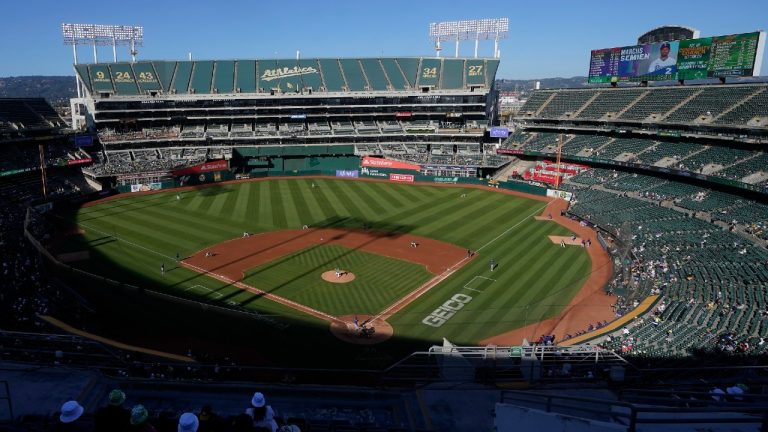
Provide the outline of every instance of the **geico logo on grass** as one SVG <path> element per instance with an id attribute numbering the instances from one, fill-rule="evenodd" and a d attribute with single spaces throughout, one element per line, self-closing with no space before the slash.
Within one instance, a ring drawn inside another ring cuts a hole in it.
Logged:
<path id="1" fill-rule="evenodd" d="M 434 327 L 440 327 L 458 311 L 464 307 L 468 303 L 472 300 L 472 297 L 464 294 L 454 294 L 451 298 L 436 309 L 429 315 L 422 320 L 422 323 Z"/>

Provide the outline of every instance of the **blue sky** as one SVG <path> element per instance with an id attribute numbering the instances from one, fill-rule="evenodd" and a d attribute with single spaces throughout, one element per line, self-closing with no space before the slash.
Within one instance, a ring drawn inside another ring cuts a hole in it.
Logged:
<path id="1" fill-rule="evenodd" d="M 293 58 L 300 49 L 302 57 L 401 56 L 435 55 L 428 37 L 428 23 L 433 22 L 481 18 L 510 17 L 510 38 L 501 42 L 501 63 L 497 78 L 524 79 L 586 75 L 590 49 L 634 44 L 637 36 L 652 28 L 666 24 L 680 24 L 698 28 L 703 36 L 743 33 L 768 28 L 768 0 L 672 2 L 597 2 L 555 0 L 526 2 L 467 0 L 456 2 L 448 0 L 330 1 L 225 1 L 134 0 L 129 2 L 104 0 L 99 1 L 81 0 L 72 2 L 48 0 L 22 1 L 4 3 L 0 22 L 0 77 L 24 75 L 72 75 L 72 50 L 61 42 L 61 22 L 144 26 L 145 47 L 139 49 L 139 59 L 183 59 L 191 51 L 195 59 L 263 58 Z M 92 53 L 88 46 L 78 50 L 81 62 L 92 62 Z M 492 41 L 482 41 L 480 55 L 492 56 Z M 111 47 L 99 50 L 100 60 L 111 61 Z M 466 41 L 460 54 L 472 56 L 474 44 Z M 442 54 L 453 55 L 453 44 L 448 44 Z M 118 59 L 129 59 L 124 47 L 118 54 Z M 768 67 L 764 58 L 762 74 L 768 76 Z"/>

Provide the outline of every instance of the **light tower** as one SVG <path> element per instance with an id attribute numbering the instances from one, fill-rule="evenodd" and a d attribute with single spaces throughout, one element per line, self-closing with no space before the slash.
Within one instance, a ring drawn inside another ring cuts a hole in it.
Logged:
<path id="1" fill-rule="evenodd" d="M 493 58 L 500 58 L 500 52 L 498 47 L 499 41 L 508 37 L 509 23 L 509 18 L 497 18 L 495 19 L 487 19 L 454 21 L 435 23 L 430 23 L 429 28 L 429 34 L 430 40 L 435 42 L 436 56 L 439 57 L 441 48 L 440 43 L 444 41 L 455 41 L 455 57 L 459 57 L 459 47 L 462 40 L 475 40 L 474 57 L 478 58 L 478 53 L 479 41 L 493 39 L 494 43 Z"/>
<path id="2" fill-rule="evenodd" d="M 62 23 L 62 33 L 64 45 L 72 45 L 74 66 L 78 64 L 77 45 L 91 45 L 93 49 L 94 64 L 98 62 L 97 46 L 112 46 L 113 62 L 117 62 L 117 45 L 124 45 L 129 46 L 129 52 L 132 62 L 136 62 L 137 46 L 143 46 L 143 26 L 123 26 L 88 24 L 78 24 Z M 77 129 L 78 108 L 79 104 L 71 101 L 72 113 L 72 127 Z M 76 75 L 77 100 L 81 99 L 83 96 L 79 80 Z"/>

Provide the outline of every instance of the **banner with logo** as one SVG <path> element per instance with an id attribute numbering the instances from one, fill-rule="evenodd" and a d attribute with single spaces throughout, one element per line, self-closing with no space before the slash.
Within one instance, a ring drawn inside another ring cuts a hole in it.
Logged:
<path id="1" fill-rule="evenodd" d="M 359 170 L 336 170 L 336 177 L 348 177 L 355 178 L 359 177 Z"/>
<path id="2" fill-rule="evenodd" d="M 191 174 L 195 174 L 213 171 L 219 171 L 228 169 L 229 165 L 227 160 L 218 160 L 216 161 L 208 162 L 196 165 L 179 170 L 173 171 L 173 175 L 177 176 Z"/>
<path id="3" fill-rule="evenodd" d="M 389 179 L 390 181 L 399 182 L 414 182 L 414 175 L 408 174 L 402 174 L 390 173 L 389 175 Z"/>
<path id="4" fill-rule="evenodd" d="M 131 192 L 140 192 L 147 191 L 158 190 L 162 189 L 162 183 L 156 183 L 147 183 L 131 184 Z"/>
<path id="5" fill-rule="evenodd" d="M 372 167 L 394 169 L 402 169 L 418 171 L 421 169 L 419 165 L 402 162 L 398 161 L 379 158 L 375 158 L 367 156 L 362 158 L 362 167 Z"/>
<path id="6" fill-rule="evenodd" d="M 433 180 L 435 183 L 448 184 L 455 184 L 459 182 L 459 177 L 455 176 L 457 177 L 434 177 Z"/>
<path id="7" fill-rule="evenodd" d="M 547 189 L 546 195 L 549 197 L 555 198 L 559 198 L 563 199 L 567 201 L 571 201 L 573 193 L 569 192 L 552 189 Z"/>

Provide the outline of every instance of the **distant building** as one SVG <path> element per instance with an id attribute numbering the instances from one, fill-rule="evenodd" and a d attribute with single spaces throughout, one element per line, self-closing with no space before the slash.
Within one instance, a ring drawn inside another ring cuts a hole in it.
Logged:
<path id="1" fill-rule="evenodd" d="M 655 28 L 645 33 L 638 38 L 638 44 L 648 44 L 666 41 L 693 39 L 700 37 L 700 31 L 690 27 L 675 25 L 668 25 Z"/>

